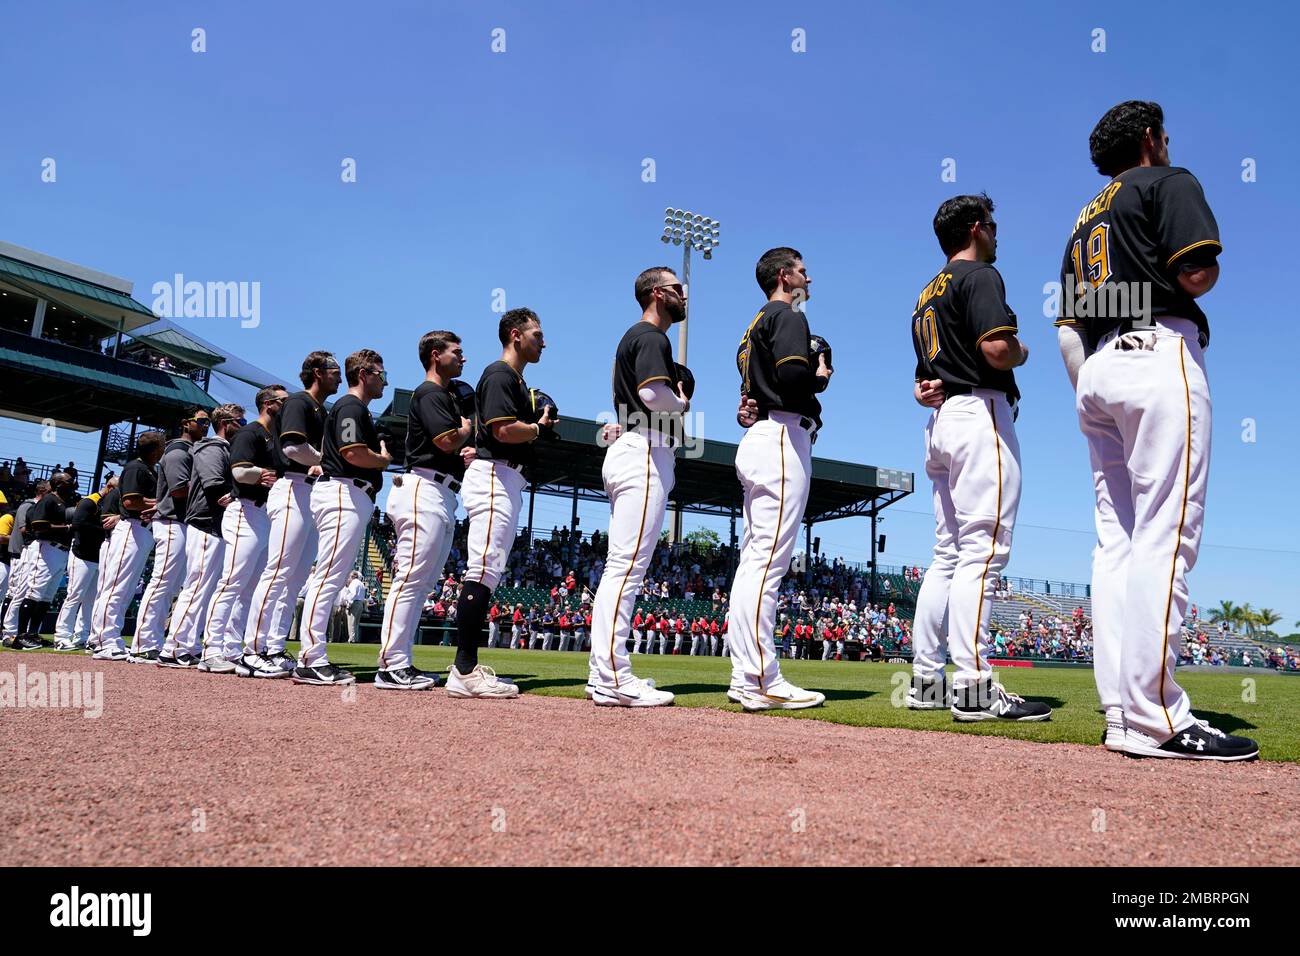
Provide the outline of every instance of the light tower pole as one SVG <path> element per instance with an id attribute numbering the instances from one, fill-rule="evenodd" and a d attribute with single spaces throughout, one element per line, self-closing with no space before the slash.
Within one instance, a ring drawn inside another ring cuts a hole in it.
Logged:
<path id="1" fill-rule="evenodd" d="M 664 211 L 665 215 L 661 242 L 683 246 L 683 263 L 680 275 L 683 286 L 687 291 L 686 316 L 679 325 L 676 359 L 685 366 L 688 362 L 688 332 L 690 289 L 690 259 L 692 249 L 702 252 L 704 260 L 712 259 L 712 250 L 720 244 L 720 222 L 692 211 L 668 206 Z M 680 507 L 674 506 L 673 511 L 671 542 L 682 541 L 682 515 Z"/>

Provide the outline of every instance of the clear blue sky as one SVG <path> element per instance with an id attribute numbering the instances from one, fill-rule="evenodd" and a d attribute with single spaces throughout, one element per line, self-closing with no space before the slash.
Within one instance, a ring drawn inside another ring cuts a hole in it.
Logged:
<path id="1" fill-rule="evenodd" d="M 664 205 L 691 207 L 723 221 L 722 244 L 713 261 L 694 263 L 690 354 L 708 437 L 736 441 L 734 343 L 761 301 L 752 266 L 763 249 L 785 243 L 801 249 L 815 282 L 809 323 L 835 345 L 836 365 L 818 454 L 920 472 L 925 413 L 911 401 L 910 305 L 942 260 L 929 225 L 937 204 L 951 194 L 987 190 L 997 202 L 999 265 L 1033 357 L 1021 374 L 1024 495 L 1008 574 L 1087 581 L 1092 543 L 1090 470 L 1043 301 L 1077 211 L 1103 184 L 1088 162 L 1086 137 L 1099 115 L 1120 99 L 1153 98 L 1165 106 L 1173 162 L 1195 171 L 1218 218 L 1225 246 L 1220 283 L 1203 302 L 1216 332 L 1208 357 L 1216 420 L 1204 549 L 1191 581 L 1194 601 L 1237 600 L 1281 610 L 1284 632 L 1299 617 L 1300 520 L 1290 481 L 1300 463 L 1292 389 L 1299 343 L 1285 234 L 1300 217 L 1295 100 L 1294 7 L 1229 11 L 1217 4 L 1093 4 L 1077 11 L 1016 4 L 543 3 L 17 4 L 0 36 L 0 76 L 8 101 L 0 149 L 0 238 L 132 279 L 146 305 L 152 283 L 181 271 L 188 279 L 262 282 L 262 326 L 243 330 L 236 319 L 187 320 L 197 333 L 252 362 L 290 375 L 306 350 L 378 348 L 395 384 L 412 387 L 420 377 L 414 342 L 430 327 L 462 332 L 473 375 L 497 354 L 492 289 L 541 313 L 550 349 L 528 378 L 584 418 L 607 407 L 612 346 L 637 315 L 630 284 L 642 267 L 681 259 L 657 240 Z M 932 527 L 925 484 L 888 512 L 886 562 L 926 563 Z M 58 453 L 34 443 L 30 427 L 0 421 L 0 455 L 94 464 L 94 436 L 66 436 Z M 820 526 L 824 549 L 861 561 L 868 551 L 865 519 Z M 567 503 L 538 499 L 539 525 L 566 521 Z M 357 159 L 358 183 L 339 182 L 343 157 Z M 191 53 L 192 28 L 206 29 L 208 53 Z M 40 182 L 43 158 L 57 159 L 57 183 Z M 1258 182 L 1241 182 L 1243 158 L 1257 160 Z M 943 159 L 957 160 L 957 183 L 940 181 Z M 491 53 L 491 30 L 506 30 L 506 53 Z M 807 53 L 791 52 L 793 29 L 806 29 Z M 1090 52 L 1096 27 L 1106 29 L 1106 53 Z M 1242 442 L 1242 419 L 1255 419 L 1258 440 Z M 657 181 L 641 181 L 645 157 L 655 159 Z M 584 530 L 597 526 L 598 511 L 584 508 Z"/>

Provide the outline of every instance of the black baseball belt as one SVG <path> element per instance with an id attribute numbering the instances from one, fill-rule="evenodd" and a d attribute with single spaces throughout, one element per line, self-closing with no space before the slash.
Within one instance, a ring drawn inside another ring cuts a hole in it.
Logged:
<path id="1" fill-rule="evenodd" d="M 420 472 L 419 477 L 431 476 L 425 479 L 430 480 L 445 487 L 454 494 L 458 494 L 461 489 L 461 482 L 451 475 L 428 468 L 408 468 L 406 474 Z"/>
<path id="2" fill-rule="evenodd" d="M 798 425 L 808 431 L 810 435 L 811 442 L 814 444 L 817 438 L 818 426 L 814 420 L 806 416 L 800 415 Z M 770 410 L 761 410 L 757 416 L 757 420 L 770 420 Z M 775 411 L 786 411 L 783 409 L 775 409 Z"/>
<path id="3" fill-rule="evenodd" d="M 313 484 L 319 482 L 336 481 L 352 485 L 364 491 L 368 494 L 374 493 L 375 489 L 371 483 L 362 479 L 342 476 L 335 476 L 324 474 L 319 476 L 307 476 L 307 484 Z"/>

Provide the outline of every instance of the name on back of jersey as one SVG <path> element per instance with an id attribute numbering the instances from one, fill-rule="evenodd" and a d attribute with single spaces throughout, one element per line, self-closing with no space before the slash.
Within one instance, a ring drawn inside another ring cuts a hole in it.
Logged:
<path id="1" fill-rule="evenodd" d="M 1075 225 L 1075 231 L 1093 218 L 1103 212 L 1108 211 L 1115 195 L 1123 184 L 1118 181 L 1113 181 L 1103 188 L 1101 192 L 1081 210 Z"/>

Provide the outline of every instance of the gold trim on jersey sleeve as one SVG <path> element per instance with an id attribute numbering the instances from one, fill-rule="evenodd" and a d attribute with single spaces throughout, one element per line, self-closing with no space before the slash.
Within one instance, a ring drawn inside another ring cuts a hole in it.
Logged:
<path id="1" fill-rule="evenodd" d="M 809 362 L 806 356 L 793 355 L 781 359 L 776 362 L 774 366 L 778 367 L 787 362 L 792 361 L 800 361 L 807 365 Z"/>
<path id="2" fill-rule="evenodd" d="M 500 422 L 505 422 L 518 421 L 517 416 L 504 416 L 485 421 L 481 424 L 490 425 Z"/>
<path id="3" fill-rule="evenodd" d="M 436 442 L 448 436 L 458 434 L 459 430 L 458 428 L 451 428 L 430 439 L 434 442 Z"/>
<path id="4" fill-rule="evenodd" d="M 982 334 L 976 341 L 977 346 L 983 343 L 986 339 L 995 334 L 1007 331 L 1018 332 L 1017 326 L 1001 326 L 989 330 Z"/>
<path id="5" fill-rule="evenodd" d="M 671 385 L 671 379 L 667 376 L 662 375 L 649 378 L 637 385 L 638 390 L 644 387 L 648 384 L 655 381 L 668 381 Z"/>
<path id="6" fill-rule="evenodd" d="M 286 431 L 280 433 L 279 437 L 282 443 L 286 437 L 297 436 L 306 439 L 307 437 L 304 433 L 296 431 Z"/>
<path id="7" fill-rule="evenodd" d="M 1079 326 L 1082 324 L 1074 319 L 1064 318 L 1066 319 L 1058 319 L 1053 323 L 1055 327 L 1070 326 Z"/>
<path id="8" fill-rule="evenodd" d="M 360 447 L 369 447 L 366 443 L 362 442 L 355 442 L 341 447 L 337 450 L 341 453 L 346 450 L 351 448 Z"/>
<path id="9" fill-rule="evenodd" d="M 1211 239 L 1195 242 L 1181 249 L 1168 259 L 1166 263 L 1166 267 L 1170 266 L 1173 262 L 1186 253 L 1196 248 L 1209 245 L 1217 247 L 1222 251 L 1222 246 L 1220 242 L 1216 240 Z"/>

